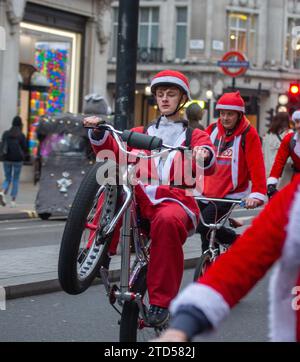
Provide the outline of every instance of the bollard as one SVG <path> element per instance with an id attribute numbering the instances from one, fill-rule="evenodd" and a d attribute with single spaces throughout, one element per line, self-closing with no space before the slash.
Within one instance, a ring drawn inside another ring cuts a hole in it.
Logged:
<path id="1" fill-rule="evenodd" d="M 6 291 L 4 287 L 0 286 L 0 311 L 3 310 L 5 311 L 6 309 Z"/>

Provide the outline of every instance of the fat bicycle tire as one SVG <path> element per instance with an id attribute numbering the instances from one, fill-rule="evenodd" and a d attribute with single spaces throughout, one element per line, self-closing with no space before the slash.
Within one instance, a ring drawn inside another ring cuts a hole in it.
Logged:
<path id="1" fill-rule="evenodd" d="M 124 302 L 120 322 L 120 327 L 119 342 L 137 342 L 137 335 L 139 319 L 139 309 L 137 303 L 134 301 Z M 147 288 L 146 286 L 146 282 L 147 266 L 144 266 L 140 271 L 131 289 L 131 291 L 135 293 L 140 293 L 144 297 Z"/>
<path id="2" fill-rule="evenodd" d="M 86 222 L 93 209 L 97 204 L 100 190 L 104 190 L 106 196 L 110 187 L 115 187 L 114 191 L 109 191 L 114 193 L 116 198 L 118 198 L 119 190 L 118 186 L 108 186 L 106 188 L 98 184 L 96 176 L 100 166 L 104 165 L 105 161 L 94 164 L 83 179 L 78 190 L 71 208 L 65 227 L 61 243 L 58 266 L 58 275 L 61 287 L 66 292 L 73 295 L 82 293 L 89 287 L 95 278 L 99 270 L 100 266 L 104 261 L 107 256 L 107 252 L 112 238 L 113 233 L 111 233 L 102 240 L 98 241 L 96 245 L 94 240 L 91 248 L 87 249 L 82 264 L 86 270 L 80 269 L 79 256 L 82 251 L 80 247 L 83 235 L 86 229 Z M 101 210 L 101 219 L 105 213 L 115 214 L 118 202 L 114 202 L 112 206 L 107 206 Z"/>
<path id="3" fill-rule="evenodd" d="M 196 281 L 200 278 L 199 277 L 203 276 L 207 269 L 214 263 L 215 259 L 213 261 L 212 259 L 212 255 L 210 251 L 208 250 L 206 250 L 200 257 L 198 261 L 197 262 L 194 274 L 193 280 Z"/>
<path id="4" fill-rule="evenodd" d="M 162 332 L 168 326 L 168 322 L 159 328 L 155 328 L 145 325 L 140 312 L 138 305 L 135 301 L 128 301 L 124 303 L 121 315 L 120 324 L 120 328 L 119 341 L 122 342 L 148 342 L 148 341 L 158 337 Z M 142 298 L 142 302 L 145 314 L 149 313 L 148 312 L 149 304 L 147 286 L 146 282 L 147 270 L 147 265 L 145 265 L 140 271 L 131 289 L 135 293 L 141 294 Z"/>

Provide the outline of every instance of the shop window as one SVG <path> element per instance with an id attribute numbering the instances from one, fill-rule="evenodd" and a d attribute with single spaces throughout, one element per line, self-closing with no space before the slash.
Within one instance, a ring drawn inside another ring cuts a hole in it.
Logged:
<path id="1" fill-rule="evenodd" d="M 27 129 L 30 151 L 34 156 L 34 129 L 40 116 L 47 115 L 54 115 L 60 113 L 67 112 L 78 113 L 80 53 L 81 34 L 67 31 L 63 31 L 47 27 L 29 23 L 21 23 L 20 46 L 20 63 L 33 67 L 34 71 L 27 83 L 21 91 L 21 98 L 20 102 L 21 114 L 27 123 Z M 44 76 L 46 84 L 39 84 Z M 34 80 L 34 76 L 39 78 Z"/>

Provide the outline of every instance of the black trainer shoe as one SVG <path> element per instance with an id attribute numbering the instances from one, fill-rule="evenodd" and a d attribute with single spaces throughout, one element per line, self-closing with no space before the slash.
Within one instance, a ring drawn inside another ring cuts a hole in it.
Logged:
<path id="1" fill-rule="evenodd" d="M 148 320 L 149 324 L 153 327 L 159 327 L 166 323 L 168 321 L 169 317 L 169 310 L 166 308 L 161 307 L 153 305 L 150 305 L 149 311 L 148 314 Z"/>

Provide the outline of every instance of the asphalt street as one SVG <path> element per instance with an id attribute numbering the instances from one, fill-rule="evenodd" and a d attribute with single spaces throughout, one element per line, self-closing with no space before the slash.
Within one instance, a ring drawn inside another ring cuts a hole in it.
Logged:
<path id="1" fill-rule="evenodd" d="M 38 219 L 23 219 L 25 220 L 4 221 L 0 221 L 0 230 L 1 234 L 0 239 L 0 250 L 15 249 L 29 247 L 51 245 L 56 245 L 60 244 L 62 234 L 65 223 L 65 219 L 52 219 L 47 221 L 43 221 Z"/>
<path id="2" fill-rule="evenodd" d="M 90 288 L 85 294 L 77 296 L 70 296 L 62 292 L 41 295 L 7 301 L 5 311 L 0 310 L 0 341 L 101 341 L 105 342 L 118 341 L 118 315 L 108 303 L 103 286 L 99 285 Z M 218 333 L 204 340 L 217 341 L 267 341 L 267 277 L 241 302 L 237 305 L 230 316 L 224 323 Z M 13 256 L 13 250 L 28 248 L 28 251 L 36 249 L 40 246 L 46 248 L 59 246 L 65 223 L 64 219 L 53 219 L 46 221 L 37 220 L 0 221 L 0 251 L 6 252 L 11 250 L 9 255 Z M 253 211 L 245 210 L 234 211 L 234 216 L 243 219 L 246 227 L 251 220 L 251 215 L 257 214 L 257 210 Z M 183 286 L 192 280 L 193 270 L 189 270 L 184 273 Z"/>
<path id="3" fill-rule="evenodd" d="M 0 341 L 70 341 L 118 342 L 118 315 L 109 304 L 102 284 L 91 288 L 83 294 L 76 296 L 70 296 L 62 292 L 53 293 L 44 295 L 7 301 L 6 311 L 0 311 Z M 267 341 L 267 277 L 253 289 L 254 290 L 235 307 L 231 314 L 216 334 L 207 338 L 196 338 L 196 341 L 250 342 L 259 341 Z M 188 270 L 184 272 L 183 286 L 192 281 L 193 270 Z"/>

